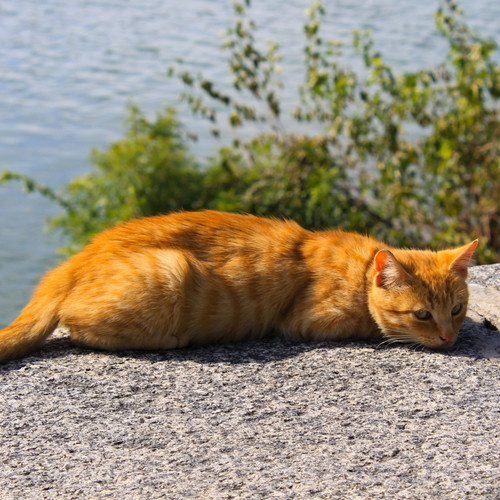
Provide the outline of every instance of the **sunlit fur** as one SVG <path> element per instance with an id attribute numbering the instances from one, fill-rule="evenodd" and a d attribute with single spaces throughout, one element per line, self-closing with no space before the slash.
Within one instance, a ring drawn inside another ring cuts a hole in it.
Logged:
<path id="1" fill-rule="evenodd" d="M 450 266 L 458 253 L 448 251 L 440 252 L 397 250 L 393 248 L 392 253 L 406 274 L 397 278 L 397 282 L 390 287 L 372 286 L 372 291 L 369 297 L 369 310 L 386 337 L 404 342 L 418 342 L 429 347 L 440 348 L 450 347 L 456 340 L 460 326 L 465 318 L 468 300 L 468 290 L 465 282 L 464 267 L 455 269 Z M 431 318 L 423 321 L 418 319 L 414 313 L 420 310 L 431 312 Z M 460 312 L 454 316 L 451 311 L 457 303 L 462 305 Z M 474 241 L 471 248 L 465 247 L 460 250 L 472 253 L 476 245 Z"/>
<path id="2" fill-rule="evenodd" d="M 389 339 L 441 348 L 452 345 L 465 315 L 468 297 L 465 280 L 468 263 L 476 244 L 441 252 L 394 249 L 370 237 L 339 231 L 309 232 L 293 222 L 211 211 L 152 217 L 129 222 L 100 234 L 78 254 L 46 275 L 37 288 L 31 301 L 12 325 L 0 331 L 0 362 L 22 356 L 36 349 L 59 324 L 66 326 L 77 343 L 100 349 L 169 349 L 195 344 L 257 338 L 271 332 L 281 332 L 293 338 L 315 340 L 361 339 L 385 336 Z M 422 308 L 431 312 L 432 320 L 420 321 L 413 314 Z M 452 317 L 451 310 L 458 303 L 464 305 L 459 315 Z"/>

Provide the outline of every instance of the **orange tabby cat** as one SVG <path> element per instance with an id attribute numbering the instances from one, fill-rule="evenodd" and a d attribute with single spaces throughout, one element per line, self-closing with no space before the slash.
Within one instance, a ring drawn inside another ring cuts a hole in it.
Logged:
<path id="1" fill-rule="evenodd" d="M 465 317 L 468 300 L 466 277 L 469 262 L 478 240 L 460 248 L 437 252 L 391 248 L 369 237 L 340 231 L 310 232 L 292 222 L 210 211 L 196 213 L 180 213 L 132 221 L 100 234 L 78 254 L 47 274 L 37 288 L 31 301 L 12 325 L 0 331 L 0 362 L 21 356 L 37 348 L 59 323 L 66 326 L 77 343 L 101 349 L 168 349 L 194 344 L 257 338 L 272 330 L 283 332 L 294 339 L 363 339 L 384 336 L 390 340 L 418 343 L 435 348 L 447 348 L 455 342 L 459 328 Z"/>

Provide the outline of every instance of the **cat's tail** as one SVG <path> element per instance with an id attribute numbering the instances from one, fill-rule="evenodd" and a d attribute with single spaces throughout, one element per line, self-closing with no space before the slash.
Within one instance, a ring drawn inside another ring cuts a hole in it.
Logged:
<path id="1" fill-rule="evenodd" d="M 59 322 L 59 312 L 60 306 L 67 294 L 69 286 L 64 272 L 60 272 L 62 266 L 50 272 L 39 284 L 32 298 L 15 321 L 5 329 L 0 330 L 0 363 L 26 355 L 40 347 L 43 342 L 55 329 Z"/>

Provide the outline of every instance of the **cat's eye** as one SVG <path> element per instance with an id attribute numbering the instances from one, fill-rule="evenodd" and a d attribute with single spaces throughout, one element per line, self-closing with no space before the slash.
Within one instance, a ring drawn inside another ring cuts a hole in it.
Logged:
<path id="1" fill-rule="evenodd" d="M 452 308 L 451 313 L 454 316 L 458 315 L 461 312 L 462 308 L 462 304 L 458 303 L 460 304 L 457 304 Z"/>
<path id="2" fill-rule="evenodd" d="M 419 311 L 415 311 L 414 314 L 416 318 L 423 321 L 428 320 L 432 318 L 432 314 L 429 311 L 425 310 L 417 310 Z"/>

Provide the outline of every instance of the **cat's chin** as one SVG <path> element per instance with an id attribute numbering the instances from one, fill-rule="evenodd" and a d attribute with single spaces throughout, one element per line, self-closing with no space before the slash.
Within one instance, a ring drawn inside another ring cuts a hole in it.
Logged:
<path id="1" fill-rule="evenodd" d="M 439 342 L 433 343 L 425 342 L 421 342 L 422 345 L 431 349 L 441 350 L 445 350 L 449 349 L 455 344 L 455 340 L 447 342 Z"/>
<path id="2" fill-rule="evenodd" d="M 435 336 L 423 338 L 418 341 L 426 347 L 433 349 L 442 350 L 446 350 L 452 347 L 455 343 L 457 339 L 457 334 L 451 334 L 448 338 L 444 338 L 440 336 Z"/>
<path id="3" fill-rule="evenodd" d="M 403 340 L 399 335 L 384 334 L 389 343 L 404 343 L 414 345 L 420 345 L 427 348 L 435 350 L 446 350 L 451 348 L 456 342 L 456 338 L 452 339 L 448 341 L 444 341 L 439 337 L 435 339 L 431 338 L 411 338 L 405 337 Z"/>

